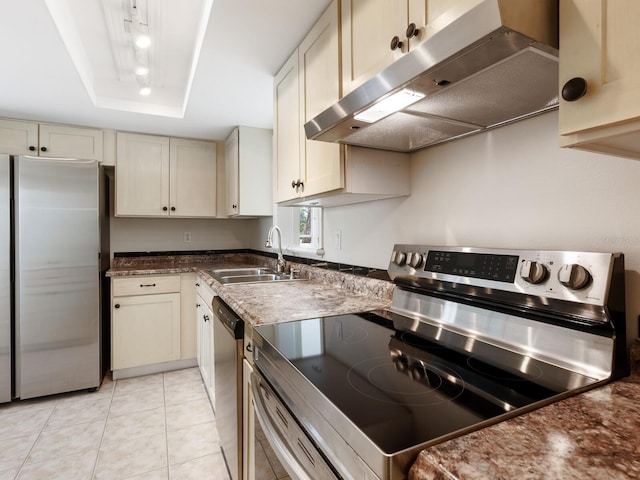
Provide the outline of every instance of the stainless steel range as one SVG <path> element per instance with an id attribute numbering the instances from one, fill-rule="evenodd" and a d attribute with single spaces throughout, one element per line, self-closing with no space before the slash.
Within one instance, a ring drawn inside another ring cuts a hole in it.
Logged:
<path id="1" fill-rule="evenodd" d="M 411 245 L 395 245 L 387 270 L 397 287 L 389 310 L 320 318 L 256 327 L 254 358 L 257 367 L 251 380 L 257 416 L 268 438 L 292 479 L 403 479 L 421 449 L 628 375 L 625 333 L 624 266 L 623 254 L 546 251 L 526 251 Z"/>

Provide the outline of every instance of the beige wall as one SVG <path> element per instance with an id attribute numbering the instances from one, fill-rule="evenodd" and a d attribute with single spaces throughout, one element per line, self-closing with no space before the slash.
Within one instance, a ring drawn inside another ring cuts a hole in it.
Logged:
<path id="1" fill-rule="evenodd" d="M 412 194 L 408 198 L 374 202 L 325 210 L 325 232 L 327 260 L 385 268 L 394 243 L 411 243 L 509 248 L 597 251 L 620 251 L 625 253 L 628 320 L 633 331 L 637 333 L 637 318 L 640 312 L 640 161 L 558 148 L 556 111 L 489 132 L 417 152 L 412 157 Z M 331 241 L 333 232 L 338 229 L 342 231 L 342 251 L 337 251 Z"/>

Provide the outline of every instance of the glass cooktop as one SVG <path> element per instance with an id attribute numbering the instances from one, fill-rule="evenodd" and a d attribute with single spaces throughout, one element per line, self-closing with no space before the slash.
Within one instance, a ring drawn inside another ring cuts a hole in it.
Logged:
<path id="1" fill-rule="evenodd" d="M 328 317 L 256 327 L 256 331 L 330 402 L 334 405 L 385 453 L 390 454 L 458 432 L 468 431 L 482 423 L 544 401 L 573 389 L 588 385 L 596 380 L 433 326 L 421 330 L 420 336 L 405 329 L 414 321 L 389 311 Z"/>

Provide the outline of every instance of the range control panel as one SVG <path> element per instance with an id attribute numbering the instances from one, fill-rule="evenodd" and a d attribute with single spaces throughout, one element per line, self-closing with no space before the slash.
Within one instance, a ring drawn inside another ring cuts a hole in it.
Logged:
<path id="1" fill-rule="evenodd" d="M 420 245 L 404 245 L 400 244 L 395 246 L 391 256 L 388 272 L 392 279 L 400 278 L 419 285 L 421 279 L 436 280 L 539 296 L 599 305 L 603 305 L 606 299 L 613 269 L 614 260 L 623 255 L 616 253 L 582 252 L 562 251 L 527 251 L 462 247 L 435 247 Z"/>

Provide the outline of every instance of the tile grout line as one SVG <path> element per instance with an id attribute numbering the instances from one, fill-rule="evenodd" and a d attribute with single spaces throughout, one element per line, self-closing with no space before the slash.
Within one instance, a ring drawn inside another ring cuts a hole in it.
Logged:
<path id="1" fill-rule="evenodd" d="M 112 380 L 113 385 L 111 393 L 109 400 L 109 406 L 106 416 L 104 420 L 104 424 L 102 433 L 94 462 L 92 473 L 90 479 L 95 479 L 98 461 L 106 429 L 106 424 L 110 413 L 117 384 L 117 380 Z"/>

